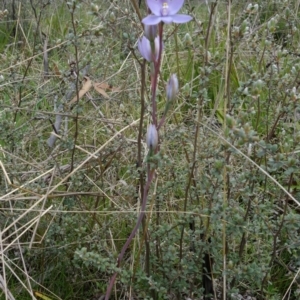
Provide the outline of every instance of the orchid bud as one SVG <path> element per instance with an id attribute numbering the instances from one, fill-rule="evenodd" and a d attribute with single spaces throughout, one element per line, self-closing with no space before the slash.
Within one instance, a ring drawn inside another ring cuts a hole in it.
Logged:
<path id="1" fill-rule="evenodd" d="M 159 37 L 156 37 L 154 40 L 154 47 L 155 59 L 157 60 L 159 55 L 160 45 Z"/>
<path id="2" fill-rule="evenodd" d="M 143 58 L 144 58 L 148 61 L 151 62 L 158 59 L 160 43 L 159 40 L 159 38 L 157 36 L 154 40 L 154 54 L 152 51 L 151 44 L 149 40 L 144 36 L 142 38 L 138 40 L 138 47 L 139 51 Z"/>
<path id="3" fill-rule="evenodd" d="M 158 133 L 155 125 L 151 124 L 148 127 L 146 137 L 146 143 L 149 150 L 155 150 L 158 144 Z"/>
<path id="4" fill-rule="evenodd" d="M 178 91 L 179 87 L 178 80 L 176 74 L 172 74 L 167 84 L 166 91 L 167 97 L 167 101 L 172 101 L 176 98 Z"/>
<path id="5" fill-rule="evenodd" d="M 147 39 L 151 41 L 155 39 L 157 35 L 157 25 L 145 25 L 144 28 L 144 35 Z"/>

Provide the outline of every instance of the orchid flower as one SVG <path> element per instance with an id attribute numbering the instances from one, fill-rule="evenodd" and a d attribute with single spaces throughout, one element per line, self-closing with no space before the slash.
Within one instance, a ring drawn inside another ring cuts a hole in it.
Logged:
<path id="1" fill-rule="evenodd" d="M 141 21 L 146 25 L 154 25 L 163 22 L 167 24 L 174 22 L 175 23 L 184 23 L 188 22 L 193 19 L 192 18 L 192 17 L 188 15 L 178 14 L 177 13 L 181 8 L 183 6 L 184 0 L 147 0 L 147 4 L 149 8 L 152 12 L 153 14 L 146 17 Z"/>
<path id="2" fill-rule="evenodd" d="M 154 54 L 152 51 L 151 44 L 149 40 L 144 36 L 142 38 L 138 40 L 138 47 L 139 51 L 143 58 L 144 58 L 149 62 L 151 62 L 158 59 L 159 51 L 159 39 L 157 36 L 154 40 L 154 47 L 155 49 Z"/>

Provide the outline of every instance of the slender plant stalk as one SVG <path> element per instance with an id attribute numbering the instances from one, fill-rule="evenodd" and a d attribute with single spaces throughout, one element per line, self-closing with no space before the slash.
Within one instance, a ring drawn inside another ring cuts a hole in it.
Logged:
<path id="1" fill-rule="evenodd" d="M 240 264 L 242 261 L 242 259 L 244 251 L 247 241 L 247 234 L 248 233 L 244 232 L 243 233 L 239 247 L 239 251 L 238 260 L 236 263 L 236 266 L 240 265 Z M 245 223 L 246 223 L 250 213 L 252 201 L 253 200 L 250 196 L 247 205 L 247 207 L 245 215 L 243 219 Z M 248 185 L 252 187 L 250 189 L 251 193 L 254 193 L 254 186 L 255 182 L 253 179 L 252 182 L 247 181 L 245 185 Z M 231 287 L 235 285 L 236 280 L 236 276 L 234 276 L 230 283 L 230 285 Z M 251 174 L 253 172 L 254 174 L 254 170 L 251 170 Z M 259 171 L 258 169 L 257 172 Z"/>
<path id="2" fill-rule="evenodd" d="M 190 187 L 193 181 L 195 187 L 196 182 L 194 179 L 195 175 L 194 174 L 197 158 L 197 154 L 199 150 L 198 143 L 198 139 L 201 121 L 202 111 L 201 109 L 202 105 L 202 97 L 199 97 L 198 102 L 198 109 L 196 127 L 194 138 L 194 142 L 193 144 L 194 148 L 192 160 L 193 164 L 192 165 L 188 176 L 187 185 L 185 191 L 185 196 L 183 212 L 185 213 L 187 209 L 188 196 L 189 194 Z M 183 243 L 184 229 L 184 225 L 183 225 L 181 230 L 180 243 L 179 252 L 179 256 L 180 260 L 182 260 L 183 254 Z"/>
<path id="3" fill-rule="evenodd" d="M 136 224 L 125 244 L 124 244 L 120 253 L 117 260 L 117 267 L 119 268 L 123 259 L 125 253 L 129 245 L 136 234 L 137 231 L 145 215 L 146 211 L 145 212 L 147 201 L 149 188 L 152 181 L 154 177 L 155 171 L 156 170 L 150 170 L 150 165 L 148 165 L 148 176 L 146 185 L 144 189 L 143 200 L 141 210 Z M 105 297 L 105 300 L 109 300 L 110 295 L 116 279 L 118 273 L 116 271 L 112 277 L 111 277 Z"/>
<path id="4" fill-rule="evenodd" d="M 159 45 L 160 45 L 159 49 L 159 53 L 157 61 L 154 61 L 154 73 L 155 74 L 151 75 L 151 93 L 152 113 L 152 122 L 156 127 L 157 129 L 157 110 L 156 97 L 156 93 L 158 81 L 159 72 L 160 68 L 162 52 L 162 46 L 163 40 L 162 42 L 163 28 L 163 23 L 160 23 L 159 26 Z"/>
<path id="5" fill-rule="evenodd" d="M 71 12 L 71 21 L 75 40 L 74 43 L 75 58 L 76 70 L 75 72 L 77 73 L 76 76 L 75 86 L 76 94 L 76 104 L 78 104 L 79 100 L 79 62 L 78 53 L 77 40 L 77 36 L 74 12 L 75 14 L 76 5 L 74 1 L 72 9 L 71 7 L 71 10 L 69 4 L 67 4 L 69 9 Z M 79 128 L 78 115 L 78 111 L 76 108 L 76 115 L 74 119 L 75 124 L 74 143 L 71 156 L 71 163 L 70 172 L 72 172 L 74 167 L 74 159 L 76 148 L 75 146 L 77 143 Z"/>
<path id="6" fill-rule="evenodd" d="M 142 187 L 143 193 L 142 202 L 140 214 L 137 221 L 135 226 L 127 240 L 123 246 L 117 260 L 117 268 L 119 268 L 123 259 L 125 253 L 132 240 L 136 234 L 139 228 L 143 221 L 145 215 L 149 189 L 155 174 L 156 166 L 153 166 L 153 162 L 147 162 L 147 180 L 143 189 Z M 162 51 L 162 46 L 160 46 L 159 49 L 158 59 L 154 63 L 154 72 L 151 76 L 151 87 L 152 117 L 152 122 L 157 128 L 157 116 L 156 93 L 157 87 L 161 61 Z M 111 278 L 105 296 L 105 300 L 108 300 L 110 296 L 112 290 L 118 273 L 116 271 Z M 161 22 L 159 25 L 159 33 L 160 45 L 162 45 L 163 25 Z M 144 92 L 145 82 L 145 69 L 142 68 L 142 92 Z M 140 121 L 139 136 L 140 144 L 141 142 L 142 128 L 143 123 L 144 122 Z M 154 151 L 154 155 L 158 153 L 159 149 L 159 145 Z M 144 234 L 147 231 L 146 224 L 143 230 Z M 142 93 L 142 106 L 144 102 L 143 95 L 144 93 Z M 140 148 L 138 151 L 141 155 L 141 143 Z M 140 162 L 141 164 L 141 156 L 139 157 Z M 148 156 L 151 157 L 151 154 Z M 144 116 L 144 109 L 143 114 Z"/>
<path id="7" fill-rule="evenodd" d="M 228 107 L 230 104 L 230 87 L 229 83 L 230 75 L 230 68 L 232 56 L 230 56 L 231 48 L 231 0 L 228 0 L 227 7 L 227 30 L 226 51 L 226 55 L 225 78 L 225 89 L 226 95 L 224 95 L 224 100 L 223 115 L 224 119 L 223 126 L 224 132 L 226 129 L 226 122 L 225 120 L 227 112 Z M 227 167 L 225 163 L 223 171 L 223 182 L 224 186 L 223 191 L 223 227 L 222 231 L 223 241 L 223 300 L 226 300 L 226 283 L 227 279 L 226 274 L 226 267 L 227 269 L 226 262 L 227 255 L 226 238 L 226 209 L 228 202 L 228 180 Z M 227 153 L 225 151 L 225 160 L 228 161 Z"/>
<path id="8" fill-rule="evenodd" d="M 285 221 L 285 217 L 287 212 L 288 204 L 288 198 L 286 195 L 285 200 L 285 202 L 283 211 L 281 219 L 281 221 L 276 232 L 273 237 L 273 249 L 271 257 L 269 264 L 269 268 L 268 268 L 264 277 L 262 281 L 261 288 L 261 294 L 263 297 L 264 293 L 264 287 L 267 281 L 268 275 L 274 262 L 276 258 L 277 252 L 278 251 L 277 246 L 279 238 L 279 235 L 283 227 Z M 293 176 L 294 174 L 292 173 L 289 178 L 288 191 L 290 192 L 293 180 Z M 265 298 L 260 298 L 263 299 Z"/>
<path id="9" fill-rule="evenodd" d="M 143 124 L 144 120 L 145 104 L 145 97 L 144 97 L 146 86 L 146 60 L 144 59 L 142 64 L 141 65 L 141 110 L 140 115 L 141 115 L 139 127 L 138 142 L 138 165 L 140 176 L 139 183 L 139 187 L 142 195 L 143 195 L 144 187 L 144 173 L 142 170 L 142 146 Z M 147 227 L 147 223 L 145 222 L 145 218 L 143 218 L 142 221 L 142 225 L 144 234 L 145 248 L 145 269 L 147 276 L 150 276 L 150 247 L 148 238 Z"/>
<path id="10" fill-rule="evenodd" d="M 30 1 L 31 6 L 34 12 L 37 24 L 36 23 L 36 28 L 33 41 L 32 54 L 32 55 L 28 61 L 22 80 L 22 83 L 19 89 L 19 100 L 17 106 L 18 108 L 21 107 L 22 100 L 23 84 L 26 78 L 35 55 L 36 50 L 35 49 L 36 47 L 38 34 L 40 30 L 40 24 L 42 16 L 43 9 L 47 6 L 47 4 L 42 7 L 38 16 L 37 15 L 36 10 L 33 4 L 32 5 L 32 1 Z M 14 116 L 14 122 L 16 122 L 18 113 L 20 111 L 16 110 Z M 21 2 L 20 4 L 18 18 L 18 23 L 19 21 L 20 14 L 21 8 Z M 14 3 L 13 6 L 14 8 Z"/>
<path id="11" fill-rule="evenodd" d="M 135 10 L 135 11 L 137 14 L 140 21 L 142 20 L 142 17 L 140 11 L 139 6 L 136 0 L 131 0 L 131 2 Z"/>
<path id="12" fill-rule="evenodd" d="M 211 9 L 209 18 L 209 22 L 207 31 L 205 39 L 205 51 L 206 49 L 205 57 L 205 61 L 207 64 L 208 60 L 208 56 L 207 56 L 209 44 L 214 23 L 216 10 L 218 3 L 218 1 L 215 2 L 211 4 Z"/>
<path id="13" fill-rule="evenodd" d="M 275 121 L 267 135 L 267 141 L 268 141 L 275 135 L 275 131 L 280 120 L 285 116 L 286 112 L 284 111 L 280 111 L 278 114 L 277 119 L 276 117 Z M 292 86 L 296 86 L 297 84 L 298 79 L 300 75 L 300 71 L 299 73 L 298 71 L 297 76 L 295 76 L 295 80 L 293 82 Z M 283 103 L 287 103 L 286 102 L 288 99 L 288 92 L 286 92 L 284 97 L 283 99 Z"/>

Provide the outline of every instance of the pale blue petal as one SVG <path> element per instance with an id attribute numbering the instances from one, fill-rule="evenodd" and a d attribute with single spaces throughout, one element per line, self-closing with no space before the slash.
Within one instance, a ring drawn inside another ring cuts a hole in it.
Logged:
<path id="1" fill-rule="evenodd" d="M 173 22 L 176 23 L 185 23 L 191 21 L 193 18 L 190 16 L 189 15 L 177 14 L 178 15 L 173 15 L 172 18 Z"/>
<path id="2" fill-rule="evenodd" d="M 152 61 L 152 54 L 150 42 L 147 38 L 143 37 L 143 38 L 138 40 L 138 47 L 139 51 L 143 58 L 145 58 L 148 62 Z"/>
<path id="3" fill-rule="evenodd" d="M 149 15 L 143 19 L 142 22 L 143 23 L 146 25 L 155 25 L 161 22 L 161 17 L 153 15 Z"/>
<path id="4" fill-rule="evenodd" d="M 169 7 L 168 6 L 169 11 L 168 15 L 175 15 L 182 7 L 184 3 L 184 0 L 171 0 L 167 1 L 163 1 L 163 2 L 167 2 Z"/>
<path id="5" fill-rule="evenodd" d="M 165 24 L 169 24 L 173 22 L 173 17 L 175 16 L 163 16 L 162 18 L 161 16 L 161 21 L 165 23 Z"/>
<path id="6" fill-rule="evenodd" d="M 164 0 L 147 0 L 147 4 L 152 13 L 157 16 L 161 16 L 161 10 L 164 2 L 168 2 Z"/>

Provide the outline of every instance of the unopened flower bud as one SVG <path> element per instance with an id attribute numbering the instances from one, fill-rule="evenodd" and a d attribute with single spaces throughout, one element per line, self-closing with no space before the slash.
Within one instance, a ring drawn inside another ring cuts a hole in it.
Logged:
<path id="1" fill-rule="evenodd" d="M 188 47 L 192 46 L 193 42 L 192 43 L 192 38 L 189 33 L 186 33 L 184 37 L 184 43 L 186 47 Z"/>
<path id="2" fill-rule="evenodd" d="M 249 13 L 252 11 L 253 7 L 252 3 L 248 4 L 248 5 L 246 9 L 246 12 Z"/>
<path id="3" fill-rule="evenodd" d="M 176 74 L 172 74 L 167 84 L 166 91 L 167 97 L 167 101 L 172 101 L 176 98 L 178 91 L 179 86 L 178 81 Z"/>
<path id="4" fill-rule="evenodd" d="M 114 13 L 115 12 L 111 12 L 109 16 L 109 21 L 113 23 L 114 22 L 116 21 L 116 17 Z"/>
<path id="5" fill-rule="evenodd" d="M 212 56 L 211 55 L 210 51 L 207 51 L 206 54 L 206 58 L 208 62 L 210 61 Z"/>
<path id="6" fill-rule="evenodd" d="M 159 38 L 157 36 L 154 40 L 154 54 L 152 51 L 150 42 L 144 35 L 138 42 L 138 47 L 139 51 L 143 57 L 144 58 L 148 61 L 151 62 L 158 59 L 160 43 L 159 40 Z"/>
<path id="7" fill-rule="evenodd" d="M 155 125 L 151 124 L 148 127 L 146 137 L 146 143 L 149 150 L 155 150 L 158 144 L 158 133 L 156 128 Z"/>
<path id="8" fill-rule="evenodd" d="M 155 39 L 157 35 L 157 25 L 145 25 L 144 28 L 144 35 L 149 41 L 150 39 L 150 41 Z"/>
<path id="9" fill-rule="evenodd" d="M 91 5 L 91 8 L 94 13 L 98 13 L 99 11 L 99 6 L 94 4 L 93 2 Z"/>

